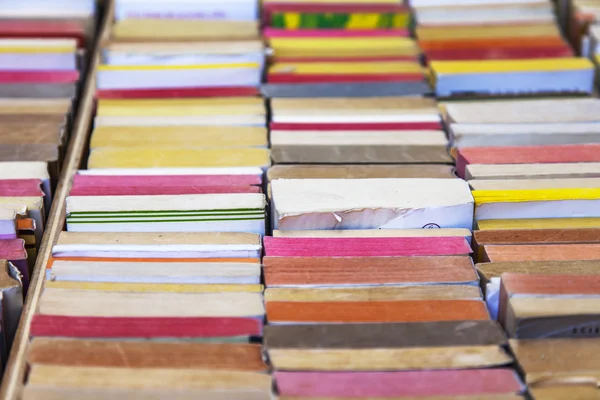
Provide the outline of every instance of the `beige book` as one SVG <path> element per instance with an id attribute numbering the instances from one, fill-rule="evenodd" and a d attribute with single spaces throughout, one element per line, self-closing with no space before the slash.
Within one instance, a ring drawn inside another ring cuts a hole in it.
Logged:
<path id="1" fill-rule="evenodd" d="M 541 178 L 550 179 L 573 178 L 587 178 L 600 177 L 600 163 L 552 163 L 548 164 L 497 164 L 493 165 L 481 164 L 469 164 L 466 168 L 466 180 L 484 179 L 486 180 L 497 179 L 526 179 Z"/>
<path id="2" fill-rule="evenodd" d="M 595 98 L 582 98 L 580 99 L 556 99 L 534 100 L 505 100 L 480 102 L 452 103 L 445 103 L 444 106 L 448 120 L 453 123 L 485 124 L 496 123 L 514 124 L 525 123 L 564 123 L 587 122 L 599 122 L 598 115 L 600 115 L 600 100 Z"/>
<path id="3" fill-rule="evenodd" d="M 120 317 L 260 317 L 264 315 L 264 308 L 261 293 L 185 293 L 115 292 L 46 288 L 40 298 L 38 310 L 40 314 L 71 316 Z"/>
<path id="4" fill-rule="evenodd" d="M 13 115 L 30 114 L 34 113 L 37 115 L 66 115 L 71 111 L 72 103 L 72 99 L 46 99 L 26 98 L 22 99 L 16 98 L 6 99 L 8 98 L 0 98 L 0 115 Z"/>
<path id="5" fill-rule="evenodd" d="M 162 400 L 166 399 L 173 400 L 197 400 L 201 399 L 220 400 L 272 400 L 272 396 L 270 391 L 250 390 L 234 390 L 216 391 L 197 389 L 136 389 L 92 388 L 78 388 L 48 387 L 47 385 L 29 384 L 23 390 L 22 400 L 79 400 L 83 399 L 90 400 Z M 515 400 L 512 398 L 497 398 L 495 397 L 491 400 Z"/>
<path id="6" fill-rule="evenodd" d="M 194 19 L 190 20 L 148 19 L 125 19 L 115 23 L 112 28 L 112 36 L 117 40 L 145 40 L 149 41 L 160 40 L 174 40 L 178 41 L 187 39 L 204 40 L 253 39 L 259 37 L 259 29 L 258 22 L 237 21 L 209 20 Z"/>
<path id="7" fill-rule="evenodd" d="M 129 232 L 73 232 L 61 231 L 56 245 L 87 245 L 91 244 L 106 245 L 148 245 L 153 246 L 179 244 L 220 245 L 261 245 L 260 235 L 247 233 L 229 232 L 224 233 L 220 232 L 164 232 L 160 233 L 146 232 L 133 233 Z"/>
<path id="8" fill-rule="evenodd" d="M 526 383 L 531 386 L 554 384 L 578 384 L 585 383 L 597 385 L 600 378 L 600 339 L 596 338 L 572 338 L 567 339 L 510 340 L 511 351 L 515 356 L 520 367 L 524 371 Z"/>
<path id="9" fill-rule="evenodd" d="M 421 286 L 384 286 L 357 288 L 267 288 L 264 294 L 266 302 L 274 301 L 297 302 L 339 302 L 348 301 L 352 302 L 361 301 L 387 301 L 410 300 L 482 300 L 482 295 L 479 287 L 466 285 L 425 285 Z"/>
<path id="10" fill-rule="evenodd" d="M 572 261 L 524 261 L 479 263 L 475 265 L 483 284 L 485 284 L 493 278 L 500 278 L 503 273 L 532 274 L 565 275 L 591 275 L 600 274 L 600 260 L 576 260 Z"/>
<path id="11" fill-rule="evenodd" d="M 192 390 L 233 392 L 242 391 L 270 393 L 271 389 L 271 377 L 267 374 L 251 372 L 231 371 L 214 371 L 190 369 L 133 368 L 80 367 L 76 368 L 51 365 L 32 365 L 27 385 L 36 386 L 45 386 L 49 388 L 98 389 L 164 390 Z"/>

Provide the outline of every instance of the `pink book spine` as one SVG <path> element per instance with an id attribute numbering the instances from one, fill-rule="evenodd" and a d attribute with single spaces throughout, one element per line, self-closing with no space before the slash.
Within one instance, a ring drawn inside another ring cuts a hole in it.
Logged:
<path id="1" fill-rule="evenodd" d="M 36 179 L 15 179 L 13 180 L 0 180 L 0 197 L 40 197 L 45 195 L 41 189 L 41 181 Z"/>
<path id="2" fill-rule="evenodd" d="M 155 187 L 87 187 L 75 188 L 70 191 L 70 196 L 122 196 L 145 195 L 178 195 L 201 194 L 216 194 L 239 193 L 260 193 L 262 188 L 255 186 L 215 186 L 157 186 Z"/>
<path id="3" fill-rule="evenodd" d="M 265 256 L 302 256 L 306 257 L 349 256 L 419 256 L 442 255 L 466 255 L 473 251 L 464 237 L 424 238 L 313 238 L 294 238 L 264 237 Z"/>
<path id="4" fill-rule="evenodd" d="M 141 187 L 170 186 L 174 187 L 193 186 L 233 187 L 257 185 L 262 185 L 262 177 L 255 175 L 176 175 L 170 176 L 166 175 L 152 176 L 117 176 L 83 175 L 75 175 L 73 183 L 73 188 L 93 187 Z"/>
<path id="5" fill-rule="evenodd" d="M 413 371 L 399 372 L 345 372 L 323 373 L 299 372 L 275 372 L 274 374 L 280 394 L 284 396 L 313 397 L 340 397 L 355 398 L 360 397 L 376 398 L 399 397 L 454 396 L 516 394 L 521 392 L 525 389 L 514 371 L 510 369 L 475 369 L 473 370 Z"/>

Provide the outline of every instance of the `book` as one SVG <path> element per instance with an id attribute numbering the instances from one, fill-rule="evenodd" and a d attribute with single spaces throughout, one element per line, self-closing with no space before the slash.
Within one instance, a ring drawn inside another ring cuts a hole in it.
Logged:
<path id="1" fill-rule="evenodd" d="M 382 228 L 387 229 L 410 228 L 421 228 L 429 225 L 444 228 L 464 228 L 468 229 L 472 227 L 472 198 L 465 182 L 459 180 L 443 179 L 311 179 L 296 180 L 292 179 L 280 179 L 271 181 L 271 199 L 273 206 L 273 225 L 275 229 L 285 230 L 304 229 L 365 229 Z M 324 192 L 331 199 L 328 205 L 322 201 Z M 412 208 L 420 208 L 419 214 L 407 212 Z M 451 213 L 442 211 L 451 209 L 455 210 Z M 402 197 L 397 196 L 398 191 L 403 193 Z M 446 194 L 440 197 L 441 192 Z"/>

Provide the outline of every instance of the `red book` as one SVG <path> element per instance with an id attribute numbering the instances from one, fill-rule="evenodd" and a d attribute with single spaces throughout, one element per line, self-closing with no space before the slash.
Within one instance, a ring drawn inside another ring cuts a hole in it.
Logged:
<path id="1" fill-rule="evenodd" d="M 523 59 L 546 58 L 574 57 L 574 53 L 570 47 L 563 45 L 564 46 L 552 47 L 520 48 L 493 48 L 471 49 L 430 50 L 425 52 L 425 56 L 428 61 L 465 60 L 478 60 L 501 59 Z"/>
<path id="2" fill-rule="evenodd" d="M 179 195 L 202 194 L 251 193 L 262 193 L 261 188 L 256 186 L 157 186 L 153 187 L 147 186 L 138 186 L 120 187 L 106 186 L 102 187 L 99 186 L 95 187 L 85 187 L 73 188 L 70 192 L 70 196 L 126 196 L 149 195 Z"/>
<path id="3" fill-rule="evenodd" d="M 96 95 L 98 99 L 134 99 L 157 98 L 185 98 L 208 97 L 226 97 L 249 96 L 257 96 L 260 94 L 258 88 L 254 87 L 227 87 L 199 88 L 192 87 L 188 88 L 145 89 L 129 89 L 99 90 Z"/>
<path id="4" fill-rule="evenodd" d="M 41 181 L 37 179 L 16 179 L 12 180 L 0 180 L 0 197 L 43 197 L 44 193 L 41 189 Z"/>
<path id="5" fill-rule="evenodd" d="M 73 184 L 73 189 L 77 189 L 89 187 L 144 187 L 167 186 L 205 186 L 209 187 L 222 186 L 233 186 L 231 187 L 258 185 L 262 185 L 262 177 L 255 175 L 164 175 L 142 176 L 126 176 L 122 175 L 114 176 L 92 175 L 78 175 L 74 175 Z"/>
<path id="6" fill-rule="evenodd" d="M 270 130 L 283 130 L 302 131 L 307 130 L 338 131 L 336 130 L 345 131 L 381 130 L 443 130 L 443 125 L 439 122 L 422 122 L 400 123 L 348 123 L 344 124 L 338 123 L 284 123 L 270 122 Z"/>
<path id="7" fill-rule="evenodd" d="M 0 37 L 5 38 L 69 38 L 76 39 L 80 48 L 85 45 L 85 31 L 83 25 L 79 23 L 66 21 L 21 20 L 0 20 Z"/>
<path id="8" fill-rule="evenodd" d="M 374 62 L 397 61 L 404 61 L 419 62 L 418 57 L 414 56 L 369 56 L 363 57 L 359 56 L 337 57 L 333 58 L 329 57 L 279 57 L 275 54 L 273 58 L 274 63 L 310 62 L 327 62 L 331 63 L 354 62 Z"/>
<path id="9" fill-rule="evenodd" d="M 40 336 L 86 338 L 175 338 L 253 336 L 262 336 L 262 321 L 251 318 L 183 318 L 174 317 L 168 318 L 151 318 L 147 317 L 139 318 L 111 317 L 78 317 L 36 314 L 32 318 L 30 336 Z"/>
<path id="10" fill-rule="evenodd" d="M 415 256 L 453 255 L 466 255 L 472 252 L 470 245 L 464 237 L 412 237 L 390 238 L 297 238 L 275 237 L 264 237 L 265 255 L 285 257 L 291 256 L 308 257 L 352 257 Z"/>
<path id="11" fill-rule="evenodd" d="M 0 83 L 7 84 L 26 83 L 24 84 L 47 83 L 71 83 L 79 81 L 79 71 L 24 71 L 8 70 L 6 71 L 0 71 Z"/>
<path id="12" fill-rule="evenodd" d="M 497 164 L 558 163 L 600 162 L 600 144 L 576 144 L 574 145 L 521 146 L 489 147 L 477 147 L 463 148 L 458 150 L 456 162 L 456 170 L 459 177 L 464 178 L 467 164 Z"/>

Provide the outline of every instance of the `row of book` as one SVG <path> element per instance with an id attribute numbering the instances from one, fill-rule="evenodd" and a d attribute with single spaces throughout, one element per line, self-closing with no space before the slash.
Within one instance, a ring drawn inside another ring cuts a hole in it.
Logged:
<path id="1" fill-rule="evenodd" d="M 115 0 L 109 34 L 102 36 L 97 82 L 98 103 L 86 168 L 75 173 L 66 205 L 66 228 L 54 246 L 31 327 L 27 355 L 29 370 L 23 392 L 24 399 L 193 399 L 298 399 L 319 398 L 522 399 L 526 392 L 537 400 L 598 397 L 598 390 L 578 383 L 596 380 L 597 339 L 569 339 L 596 336 L 597 193 L 598 151 L 594 99 L 438 102 L 422 96 L 428 92 L 417 43 L 407 35 L 408 8 L 391 1 L 346 4 L 270 2 L 231 1 L 209 3 Z M 520 5 L 489 1 L 479 5 L 415 0 L 416 35 L 439 97 L 523 92 L 584 94 L 592 92 L 591 63 L 575 57 L 556 29 L 554 13 L 546 0 Z M 264 67 L 270 113 L 258 95 Z M 269 64 L 258 35 L 261 23 L 268 43 Z M 457 163 L 455 176 L 447 149 L 450 143 Z"/>
<path id="2" fill-rule="evenodd" d="M 415 0 L 410 2 L 415 10 L 417 40 L 428 62 L 430 80 L 438 97 L 460 97 L 514 95 L 558 95 L 567 93 L 584 95 L 592 93 L 594 88 L 594 64 L 586 58 L 576 57 L 568 42 L 564 39 L 556 22 L 553 3 L 549 0 L 539 0 L 524 2 L 508 2 L 486 1 L 474 5 L 470 2 L 465 4 L 452 1 L 439 1 Z"/>
<path id="3" fill-rule="evenodd" d="M 4 369 L 17 328 L 49 211 L 52 203 L 53 189 L 56 185 L 68 140 L 68 134 L 74 113 L 82 67 L 84 63 L 86 46 L 90 44 L 95 18 L 94 4 L 90 1 L 65 3 L 54 7 L 33 1 L 27 2 L 11 2 L 0 5 L 0 137 L 0 276 L 0 365 Z"/>
<path id="4" fill-rule="evenodd" d="M 263 169 L 270 165 L 265 106 L 258 92 L 265 56 L 258 35 L 258 4 L 254 1 L 229 1 L 205 6 L 189 3 L 115 1 L 109 32 L 101 46 L 97 78 L 97 106 L 86 169 L 76 172 L 66 204 L 66 231 L 61 233 L 46 272 L 46 281 L 31 327 L 32 340 L 26 357 L 30 368 L 23 394 L 26 399 L 70 398 L 125 399 L 271 399 L 272 385 L 260 343 L 265 312 L 261 281 L 262 238 L 266 224 L 266 202 L 262 187 Z"/>

